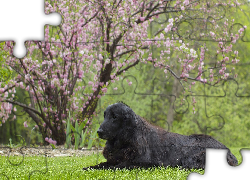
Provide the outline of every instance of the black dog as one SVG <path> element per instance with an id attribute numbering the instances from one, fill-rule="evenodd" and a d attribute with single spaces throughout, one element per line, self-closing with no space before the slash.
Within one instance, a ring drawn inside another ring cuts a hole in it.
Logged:
<path id="1" fill-rule="evenodd" d="M 97 132 L 100 138 L 107 140 L 106 145 L 103 151 L 103 155 L 107 160 L 107 162 L 101 163 L 95 166 L 90 166 L 89 168 L 98 169 L 134 168 L 138 167 L 143 168 L 147 168 L 157 166 L 163 166 L 165 167 L 170 166 L 174 167 L 178 166 L 189 169 L 195 168 L 196 169 L 205 168 L 205 158 L 206 148 L 228 149 L 227 159 L 228 163 L 233 166 L 238 165 L 238 161 L 226 146 L 221 143 L 210 136 L 206 135 L 194 135 L 186 136 L 174 133 L 167 132 L 159 127 L 153 126 L 141 117 L 135 114 L 131 108 L 123 103 L 119 102 L 112 105 L 108 106 L 104 113 L 104 121 Z M 82 168 L 85 170 L 88 168 Z"/>

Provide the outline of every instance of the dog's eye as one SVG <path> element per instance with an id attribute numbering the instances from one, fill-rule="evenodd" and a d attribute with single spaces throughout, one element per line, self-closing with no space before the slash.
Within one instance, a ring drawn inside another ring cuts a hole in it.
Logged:
<path id="1" fill-rule="evenodd" d="M 114 113 L 112 116 L 113 119 L 116 119 L 116 115 Z"/>

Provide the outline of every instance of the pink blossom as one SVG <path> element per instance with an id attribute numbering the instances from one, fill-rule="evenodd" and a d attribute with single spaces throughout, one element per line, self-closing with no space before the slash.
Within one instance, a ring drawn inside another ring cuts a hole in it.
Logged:
<path id="1" fill-rule="evenodd" d="M 28 127 L 27 122 L 26 120 L 24 123 L 24 127 Z"/>
<path id="2" fill-rule="evenodd" d="M 183 4 L 186 5 L 190 4 L 189 3 L 189 0 L 184 0 Z"/>
<path id="3" fill-rule="evenodd" d="M 89 85 L 93 85 L 94 83 L 91 81 L 88 82 Z"/>
<path id="4" fill-rule="evenodd" d="M 103 88 L 101 89 L 105 94 L 107 92 L 107 88 Z"/>
<path id="5" fill-rule="evenodd" d="M 103 60 L 103 58 L 101 54 L 99 54 L 99 59 L 102 60 Z"/>
<path id="6" fill-rule="evenodd" d="M 140 17 L 140 21 L 144 21 L 145 19 L 145 17 Z"/>
<path id="7" fill-rule="evenodd" d="M 229 77 L 229 73 L 225 73 L 224 76 L 226 79 Z"/>
<path id="8" fill-rule="evenodd" d="M 48 140 L 49 143 L 53 144 L 53 141 L 50 137 Z"/>

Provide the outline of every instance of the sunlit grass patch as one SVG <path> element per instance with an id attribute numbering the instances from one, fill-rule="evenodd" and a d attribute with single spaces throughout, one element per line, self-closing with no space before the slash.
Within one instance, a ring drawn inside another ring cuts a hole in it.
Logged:
<path id="1" fill-rule="evenodd" d="M 0 179 L 7 179 L 3 176 L 6 175 L 10 179 L 31 179 L 52 180 L 56 179 L 60 180 L 73 179 L 120 179 L 118 180 L 143 179 L 151 180 L 156 179 L 161 179 L 176 180 L 174 179 L 186 180 L 188 176 L 191 172 L 195 172 L 200 174 L 204 174 L 204 170 L 188 170 L 177 168 L 167 167 L 169 168 L 161 168 L 139 169 L 128 170 L 124 169 L 120 170 L 91 170 L 83 171 L 82 168 L 97 164 L 101 162 L 105 162 L 105 158 L 101 154 L 95 155 L 79 157 L 74 156 L 72 157 L 49 157 L 45 158 L 44 156 L 24 157 L 23 163 L 19 165 L 14 165 L 10 163 L 7 157 L 0 156 Z M 15 156 L 11 158 L 12 162 L 19 162 L 23 158 L 19 156 Z"/>

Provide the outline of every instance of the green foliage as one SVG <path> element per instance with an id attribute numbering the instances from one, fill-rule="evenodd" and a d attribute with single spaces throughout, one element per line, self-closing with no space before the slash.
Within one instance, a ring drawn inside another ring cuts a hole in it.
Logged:
<path id="1" fill-rule="evenodd" d="M 9 138 L 9 144 L 6 145 L 7 147 L 12 148 L 16 148 L 23 147 L 27 145 L 24 139 L 21 135 L 15 135 L 20 138 L 20 139 L 18 144 L 13 143 L 13 142 L 12 138 Z"/>
<path id="2" fill-rule="evenodd" d="M 0 82 L 4 83 L 0 86 L 3 87 L 4 87 L 5 83 L 6 85 L 10 79 L 11 75 L 12 77 L 12 72 L 8 66 L 5 62 L 5 56 L 9 55 L 8 54 L 7 52 L 3 50 L 3 48 L 5 44 L 5 42 L 0 42 Z"/>
<path id="3" fill-rule="evenodd" d="M 100 125 L 97 125 L 93 132 L 91 133 L 87 148 L 87 149 L 91 149 L 92 146 L 94 141 L 98 138 L 97 135 L 97 130 L 99 129 Z"/>
<path id="4" fill-rule="evenodd" d="M 85 128 L 86 124 L 86 122 L 82 122 L 79 126 L 77 120 L 75 123 L 75 128 L 70 122 L 70 112 L 69 115 L 67 122 L 66 133 L 66 140 L 65 147 L 68 148 L 69 148 L 71 144 L 71 140 L 72 136 L 71 135 L 71 131 L 73 131 L 75 143 L 74 141 L 74 147 L 76 150 L 80 147 L 84 147 L 87 141 L 86 140 L 88 129 L 88 127 L 86 127 L 84 134 L 83 132 L 83 128 Z M 97 131 L 99 127 L 99 125 L 96 125 L 96 128 L 92 131 L 88 140 L 88 142 L 87 149 L 91 149 L 92 147 L 95 143 L 94 143 L 97 139 Z M 81 142 L 80 140 L 81 138 Z"/>
<path id="5" fill-rule="evenodd" d="M 69 117 L 67 120 L 66 135 L 66 140 L 65 147 L 68 148 L 69 148 L 71 141 L 71 135 L 70 130 L 71 132 L 71 127 L 69 126 L 71 126 Z"/>
<path id="6" fill-rule="evenodd" d="M 13 148 L 12 140 L 13 139 L 9 138 L 9 145 L 7 145 L 11 148 Z"/>
<path id="7" fill-rule="evenodd" d="M 16 135 L 19 137 L 20 137 L 20 142 L 19 140 L 20 144 L 20 145 L 25 146 L 26 146 L 26 142 L 24 138 L 20 135 Z"/>
<path id="8" fill-rule="evenodd" d="M 81 139 L 82 137 L 80 147 L 83 147 L 85 142 L 86 136 L 88 130 L 88 126 L 83 134 L 83 131 L 80 133 L 82 133 L 81 136 Z"/>
<path id="9" fill-rule="evenodd" d="M 54 144 L 50 144 L 52 148 L 52 149 L 56 149 L 56 146 Z"/>
<path id="10" fill-rule="evenodd" d="M 75 129 L 72 125 L 70 126 L 74 133 L 75 145 L 75 149 L 78 149 L 79 141 L 79 137 L 80 139 L 79 134 L 80 131 L 78 131 L 78 122 L 75 123 Z"/>
<path id="11" fill-rule="evenodd" d="M 0 134 L 3 134 L 0 138 L 0 143 L 8 145 L 9 141 L 9 137 L 10 138 L 12 139 L 12 143 L 16 145 L 20 144 L 25 143 L 28 145 L 33 144 L 38 144 L 43 143 L 44 140 L 41 134 L 41 132 L 40 134 L 37 128 L 33 129 L 36 124 L 27 113 L 26 114 L 20 106 L 13 105 L 17 110 L 16 112 L 12 111 L 8 120 L 0 126 Z M 29 103 L 28 92 L 20 88 L 16 88 L 16 93 L 15 98 L 21 103 L 28 105 Z M 26 121 L 27 121 L 28 126 L 27 128 L 22 124 Z M 14 121 L 13 118 L 14 115 L 16 115 L 16 119 Z M 1 124 L 1 120 L 0 118 L 0 122 Z"/>
<path id="12" fill-rule="evenodd" d="M 232 13 L 227 21 L 231 23 L 234 18 L 234 23 L 238 25 L 233 27 L 233 31 L 240 28 L 240 24 L 247 26 L 245 36 L 235 44 L 233 51 L 237 50 L 239 55 L 232 54 L 230 58 L 236 56 L 241 61 L 237 64 L 227 64 L 227 71 L 232 73 L 231 79 L 237 74 L 237 78 L 223 82 L 221 82 L 215 86 L 204 85 L 200 83 L 191 90 L 196 94 L 195 98 L 197 102 L 195 106 L 195 113 L 193 115 L 191 101 L 192 103 L 192 97 L 188 97 L 187 100 L 189 103 L 189 108 L 187 112 L 183 114 L 182 118 L 177 121 L 175 120 L 173 124 L 173 131 L 178 133 L 187 135 L 197 133 L 209 134 L 226 145 L 233 147 L 244 147 L 248 145 L 250 133 L 249 132 L 250 127 L 249 112 L 250 103 L 249 102 L 250 87 L 249 70 L 250 66 L 249 61 L 250 53 L 249 49 L 250 47 L 250 43 L 245 41 L 249 39 L 250 15 L 250 9 L 248 4 L 240 8 L 236 8 L 237 12 L 231 12 L 231 8 L 227 11 Z M 208 49 L 213 49 L 216 43 L 211 42 L 206 44 Z M 223 58 L 220 56 L 213 60 L 215 62 Z M 214 55 L 207 52 L 206 57 L 212 56 Z M 204 73 L 204 77 L 209 77 L 209 73 Z M 207 98 L 201 95 L 211 96 Z M 206 61 L 209 58 L 205 58 Z M 232 70 L 234 66 L 235 70 Z"/>

